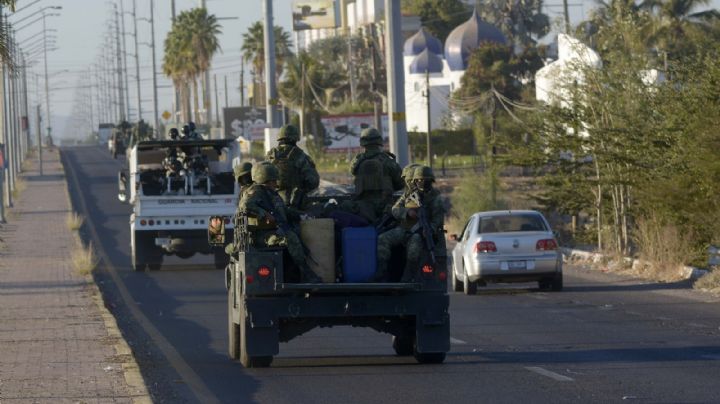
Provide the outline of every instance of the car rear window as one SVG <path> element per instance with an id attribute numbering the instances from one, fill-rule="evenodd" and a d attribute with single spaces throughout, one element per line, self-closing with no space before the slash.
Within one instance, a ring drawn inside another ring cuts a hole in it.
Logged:
<path id="1" fill-rule="evenodd" d="M 549 231 L 541 217 L 537 214 L 515 214 L 513 215 L 502 215 L 481 217 L 478 228 L 478 234 L 489 233 L 508 232 L 541 231 Z"/>

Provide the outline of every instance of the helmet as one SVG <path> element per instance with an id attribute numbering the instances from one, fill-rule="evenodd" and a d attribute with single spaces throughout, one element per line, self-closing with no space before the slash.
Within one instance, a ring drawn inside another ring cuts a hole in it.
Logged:
<path id="1" fill-rule="evenodd" d="M 171 128 L 169 131 L 169 135 L 172 140 L 175 140 L 179 138 L 179 133 L 177 129 L 178 128 Z"/>
<path id="2" fill-rule="evenodd" d="M 286 125 L 281 128 L 278 138 L 278 141 L 282 141 L 294 143 L 299 140 L 299 133 L 297 128 L 293 125 Z"/>
<path id="3" fill-rule="evenodd" d="M 264 184 L 271 181 L 275 180 L 276 181 L 279 177 L 279 173 L 276 167 L 272 163 L 268 162 L 261 162 L 261 163 L 252 167 L 251 174 L 253 182 L 260 184 Z"/>
<path id="4" fill-rule="evenodd" d="M 382 137 L 380 133 L 377 129 L 370 127 L 372 128 L 367 128 L 362 131 L 360 138 L 360 143 L 362 147 L 366 147 L 370 145 L 376 145 L 381 146 L 383 145 L 383 141 Z"/>
<path id="5" fill-rule="evenodd" d="M 236 179 L 248 174 L 252 174 L 251 173 L 253 166 L 251 162 L 243 162 L 243 163 L 234 167 L 234 172 Z"/>
<path id="6" fill-rule="evenodd" d="M 415 180 L 430 180 L 434 181 L 435 177 L 433 172 L 431 168 L 426 166 L 419 166 L 414 169 L 412 179 Z"/>
<path id="7" fill-rule="evenodd" d="M 419 164 L 415 163 L 411 163 L 402 169 L 401 178 L 405 180 L 405 181 L 409 181 L 413 179 L 413 174 L 416 167 L 420 166 Z"/>
<path id="8" fill-rule="evenodd" d="M 196 126 L 194 122 L 190 121 L 189 123 L 188 121 L 188 126 L 190 131 L 194 131 L 196 130 Z"/>
<path id="9" fill-rule="evenodd" d="M 189 125 L 184 125 L 182 129 L 182 132 L 185 137 L 187 137 L 190 133 L 190 129 Z"/>

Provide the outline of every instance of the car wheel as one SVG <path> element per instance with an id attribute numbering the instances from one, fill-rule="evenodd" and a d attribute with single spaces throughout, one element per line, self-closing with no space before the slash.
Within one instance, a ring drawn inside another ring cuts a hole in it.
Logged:
<path id="1" fill-rule="evenodd" d="M 559 273 L 553 278 L 551 282 L 550 289 L 553 291 L 562 291 L 563 289 L 563 277 L 562 273 Z"/>
<path id="2" fill-rule="evenodd" d="M 455 292 L 462 292 L 463 290 L 463 282 L 459 280 L 456 273 L 455 266 L 453 265 L 451 269 L 451 278 L 452 290 Z"/>
<path id="3" fill-rule="evenodd" d="M 417 361 L 422 364 L 438 364 L 443 363 L 446 357 L 446 353 L 442 352 L 438 353 L 419 353 L 415 352 L 414 356 Z"/>
<path id="4" fill-rule="evenodd" d="M 471 282 L 468 277 L 466 271 L 464 271 L 463 278 L 463 280 L 464 294 L 469 295 L 475 295 L 477 292 L 477 283 L 475 282 Z"/>
<path id="5" fill-rule="evenodd" d="M 392 345 L 394 350 L 398 356 L 410 356 L 414 354 L 414 337 L 406 335 L 402 335 L 400 336 L 393 336 Z"/>

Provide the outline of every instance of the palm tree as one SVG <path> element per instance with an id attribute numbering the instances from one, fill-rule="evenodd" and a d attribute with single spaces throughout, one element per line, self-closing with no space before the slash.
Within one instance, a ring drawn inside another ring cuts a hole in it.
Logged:
<path id="1" fill-rule="evenodd" d="M 7 20 L 3 19 L 0 25 L 0 59 L 2 63 L 7 65 L 12 66 L 12 58 L 9 51 L 7 40 Z M 9 8 L 11 11 L 15 11 L 15 0 L 0 0 L 0 6 Z"/>
<path id="2" fill-rule="evenodd" d="M 243 34 L 243 44 L 241 48 L 245 60 L 251 61 L 256 84 L 260 86 L 264 83 L 265 60 L 264 59 L 264 27 L 262 22 L 258 21 L 249 27 L 247 32 Z M 290 34 L 279 26 L 275 26 L 274 30 L 276 66 L 276 80 L 281 76 L 284 68 L 285 61 L 292 56 Z M 264 92 L 255 92 L 257 99 L 257 95 L 264 95 Z"/>
<path id="3" fill-rule="evenodd" d="M 177 17 L 165 41 L 165 52 L 162 72 L 172 79 L 175 84 L 180 90 L 182 99 L 183 117 L 186 121 L 192 120 L 193 114 L 197 119 L 197 113 L 199 109 L 198 78 L 210 68 L 212 58 L 216 52 L 220 50 L 218 36 L 221 32 L 220 27 L 215 16 L 208 14 L 206 9 L 198 8 L 180 13 Z M 194 114 L 190 112 L 190 85 L 192 85 Z M 209 106 L 209 100 L 204 100 L 205 108 Z"/>
<path id="4" fill-rule="evenodd" d="M 697 32 L 706 27 L 708 22 L 720 19 L 720 13 L 716 10 L 710 10 L 694 12 L 698 7 L 709 5 L 710 0 L 653 0 L 650 8 L 655 12 L 656 20 L 654 32 L 651 38 L 656 46 L 667 55 L 669 53 L 675 56 L 680 56 L 688 49 L 687 40 L 689 35 Z"/>

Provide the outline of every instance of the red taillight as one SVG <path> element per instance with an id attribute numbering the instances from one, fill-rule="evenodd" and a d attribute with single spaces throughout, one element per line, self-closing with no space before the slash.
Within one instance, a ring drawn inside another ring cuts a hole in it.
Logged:
<path id="1" fill-rule="evenodd" d="M 146 219 L 145 221 L 144 219 L 140 221 L 140 225 L 145 226 L 147 224 Z"/>
<path id="2" fill-rule="evenodd" d="M 536 244 L 536 250 L 543 251 L 549 251 L 556 250 L 557 248 L 557 242 L 553 239 L 541 239 L 543 240 L 538 240 Z"/>
<path id="3" fill-rule="evenodd" d="M 443 271 L 441 272 L 439 272 L 438 277 L 439 280 L 445 282 L 447 278 L 447 273 Z"/>
<path id="4" fill-rule="evenodd" d="M 254 279 L 255 278 L 251 275 L 246 275 L 246 283 L 251 284 L 249 283 L 253 283 Z"/>
<path id="5" fill-rule="evenodd" d="M 434 270 L 432 266 L 427 264 L 422 267 L 422 273 L 427 275 L 432 274 Z"/>
<path id="6" fill-rule="evenodd" d="M 270 268 L 266 266 L 262 266 L 258 269 L 257 273 L 260 277 L 265 278 L 267 278 L 269 275 L 270 277 L 271 272 Z"/>
<path id="7" fill-rule="evenodd" d="M 482 253 L 497 252 L 497 249 L 495 243 L 491 241 L 479 241 L 474 247 L 474 253 Z"/>
<path id="8" fill-rule="evenodd" d="M 226 225 L 230 223 L 230 219 L 226 217 L 224 220 L 224 222 Z"/>

